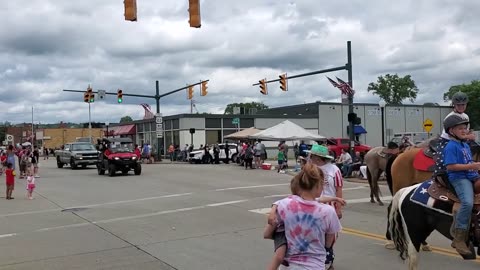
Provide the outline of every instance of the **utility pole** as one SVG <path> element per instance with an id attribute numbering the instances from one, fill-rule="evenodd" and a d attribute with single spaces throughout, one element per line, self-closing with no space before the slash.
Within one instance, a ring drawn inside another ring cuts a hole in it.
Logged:
<path id="1" fill-rule="evenodd" d="M 193 114 L 193 109 L 194 103 L 192 102 L 194 102 L 192 98 L 190 101 L 190 114 Z"/>
<path id="2" fill-rule="evenodd" d="M 90 143 L 93 143 L 92 134 L 91 118 L 91 102 L 88 102 L 88 107 L 89 111 L 88 109 L 89 117 L 89 137 Z"/>
<path id="3" fill-rule="evenodd" d="M 32 125 L 31 129 L 32 133 L 32 142 L 31 140 L 32 146 L 32 150 L 33 148 L 35 135 L 34 134 L 34 110 L 33 105 L 32 108 L 32 123 L 31 123 Z"/>
<path id="4" fill-rule="evenodd" d="M 348 83 L 350 86 L 352 90 L 353 88 L 352 62 L 351 45 L 351 41 L 347 41 L 347 62 L 346 67 L 348 74 Z M 349 151 L 352 156 L 354 156 L 354 124 L 355 119 L 350 119 L 349 124 Z M 354 111 L 353 104 L 353 93 L 351 92 L 348 96 L 348 105 L 349 115 L 353 115 Z"/>

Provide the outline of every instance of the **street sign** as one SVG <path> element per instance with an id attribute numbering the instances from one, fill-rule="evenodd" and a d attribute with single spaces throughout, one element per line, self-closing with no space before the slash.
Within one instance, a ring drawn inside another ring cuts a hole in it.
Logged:
<path id="1" fill-rule="evenodd" d="M 106 96 L 106 90 L 98 90 L 98 95 L 100 99 L 104 99 Z"/>
<path id="2" fill-rule="evenodd" d="M 423 127 L 426 132 L 430 132 L 433 127 L 433 122 L 429 119 L 428 118 L 424 121 L 423 126 Z"/>
<path id="3" fill-rule="evenodd" d="M 240 121 L 240 119 L 238 118 L 233 118 L 232 120 L 232 124 L 234 124 L 238 125 Z"/>
<path id="4" fill-rule="evenodd" d="M 155 115 L 156 127 L 156 137 L 159 138 L 163 138 L 163 119 L 162 114 L 158 113 Z"/>

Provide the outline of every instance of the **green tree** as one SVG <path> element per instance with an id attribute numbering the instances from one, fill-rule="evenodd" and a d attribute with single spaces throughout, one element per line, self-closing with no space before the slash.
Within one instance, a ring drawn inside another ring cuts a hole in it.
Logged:
<path id="1" fill-rule="evenodd" d="M 377 95 L 381 98 L 388 104 L 402 104 L 403 99 L 409 99 L 413 103 L 417 97 L 418 89 L 410 75 L 407 75 L 403 77 L 400 77 L 396 74 L 392 75 L 386 74 L 387 75 L 378 77 L 377 83 L 370 83 L 367 90 L 368 92 L 372 91 L 373 93 Z"/>
<path id="2" fill-rule="evenodd" d="M 129 116 L 125 116 L 120 119 L 120 123 L 126 123 L 131 122 L 134 120 Z"/>
<path id="3" fill-rule="evenodd" d="M 480 108 L 480 81 L 475 80 L 468 84 L 456 85 L 449 88 L 449 89 L 444 95 L 444 100 L 446 101 L 450 100 L 454 93 L 461 91 L 465 93 L 469 97 L 469 102 L 467 107 L 466 112 L 469 116 L 471 124 L 471 128 L 476 129 L 480 129 L 480 110 L 477 109 Z"/>
<path id="4" fill-rule="evenodd" d="M 233 114 L 233 108 L 236 107 L 243 107 L 246 109 L 255 108 L 258 110 L 264 110 L 269 108 L 268 106 L 261 102 L 251 102 L 249 103 L 232 103 L 227 105 L 225 110 L 224 113 L 225 114 Z"/>

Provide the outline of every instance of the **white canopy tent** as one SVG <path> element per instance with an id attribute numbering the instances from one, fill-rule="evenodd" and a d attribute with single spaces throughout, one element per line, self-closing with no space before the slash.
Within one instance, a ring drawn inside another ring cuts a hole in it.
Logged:
<path id="1" fill-rule="evenodd" d="M 314 140 L 316 141 L 326 139 L 326 137 L 312 133 L 309 131 L 288 120 L 286 120 L 274 126 L 254 134 L 249 136 L 250 139 L 254 139 L 274 141 L 283 141 L 306 140 Z"/>
<path id="2" fill-rule="evenodd" d="M 235 133 L 225 136 L 224 135 L 224 139 L 247 139 L 249 136 L 257 133 L 261 131 L 252 127 L 246 129 L 245 129 Z"/>

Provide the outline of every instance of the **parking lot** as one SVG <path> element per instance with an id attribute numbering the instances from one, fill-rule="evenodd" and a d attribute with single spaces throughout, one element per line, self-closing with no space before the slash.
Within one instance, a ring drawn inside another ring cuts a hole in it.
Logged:
<path id="1" fill-rule="evenodd" d="M 262 239 L 265 216 L 272 202 L 288 195 L 290 175 L 270 171 L 249 170 L 233 165 L 156 164 L 143 166 L 142 175 L 99 176 L 94 168 L 73 170 L 68 167 L 57 169 L 53 159 L 41 164 L 41 177 L 37 182 L 37 190 L 34 200 L 27 200 L 23 180 L 18 179 L 14 193 L 15 200 L 0 202 L 0 269 L 220 269 L 264 269 L 273 253 L 271 241 Z M 342 221 L 345 230 L 340 236 L 336 249 L 337 255 L 336 269 L 371 269 L 372 265 L 379 269 L 406 269 L 406 265 L 398 259 L 398 254 L 384 249 L 382 237 L 385 229 L 386 207 L 369 204 L 369 190 L 366 183 L 345 183 L 344 194 L 349 202 Z M 430 242 L 441 249 L 437 252 L 422 255 L 420 265 L 449 269 L 473 269 L 479 266 L 474 262 L 462 262 L 452 252 L 446 239 L 433 235 Z M 389 194 L 383 186 L 383 194 Z"/>

